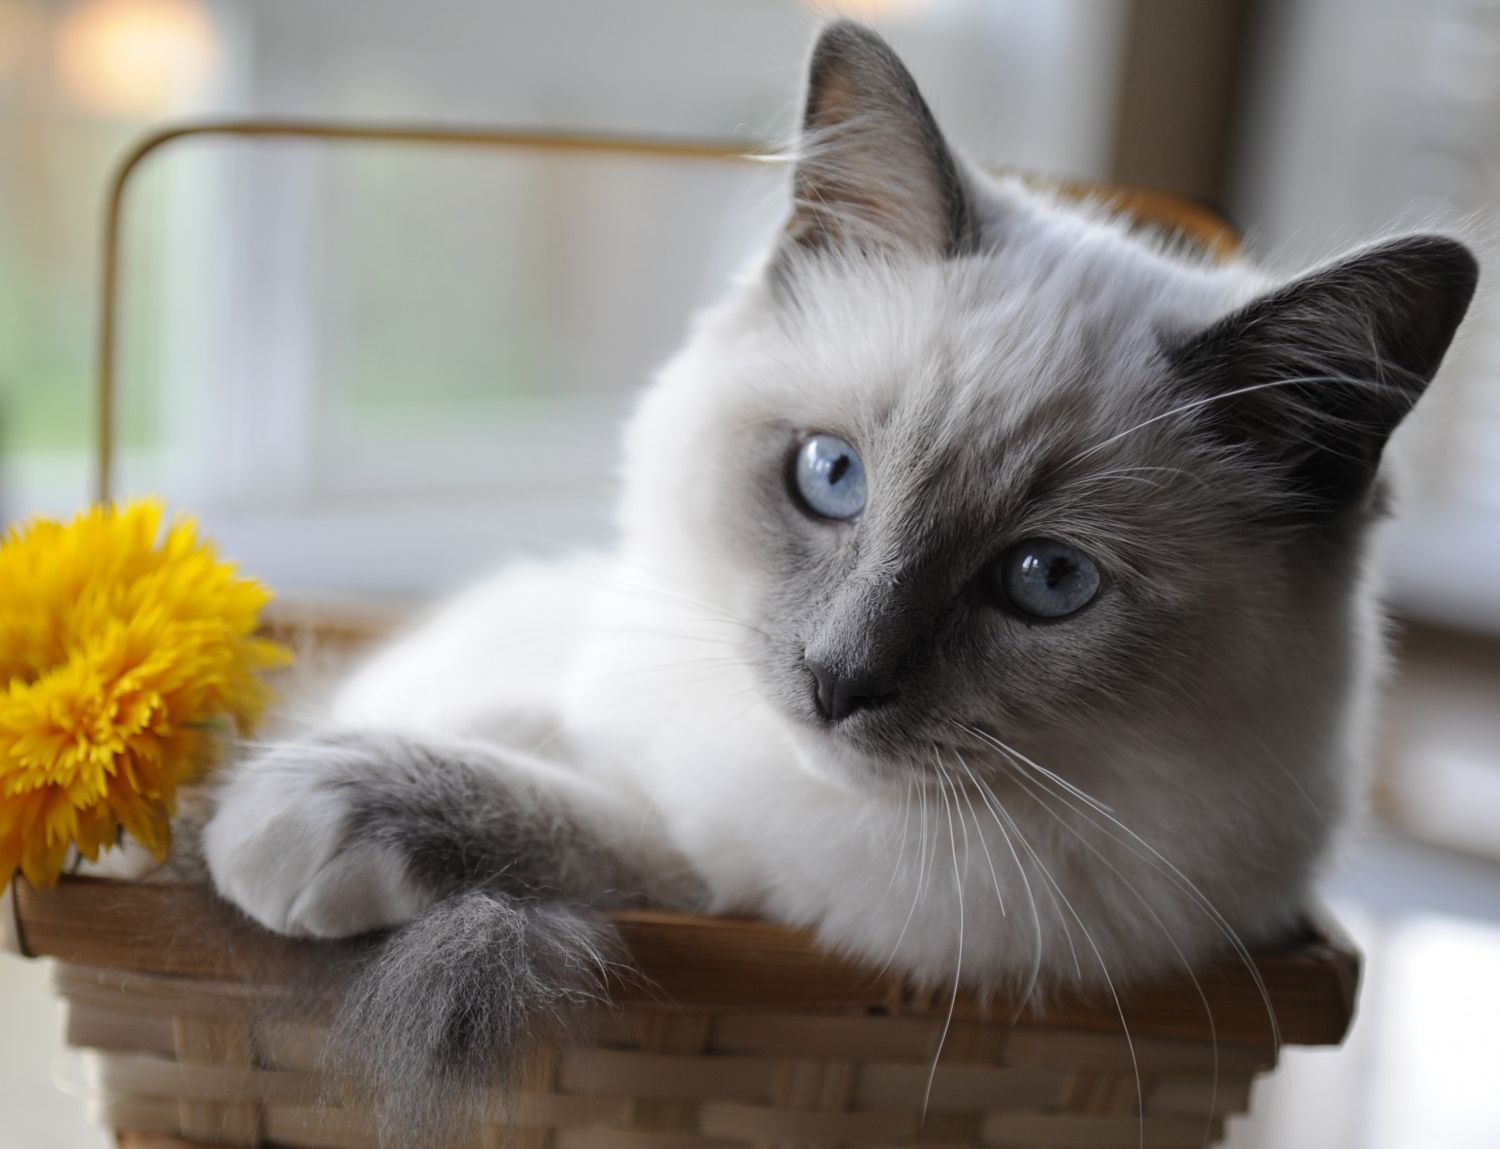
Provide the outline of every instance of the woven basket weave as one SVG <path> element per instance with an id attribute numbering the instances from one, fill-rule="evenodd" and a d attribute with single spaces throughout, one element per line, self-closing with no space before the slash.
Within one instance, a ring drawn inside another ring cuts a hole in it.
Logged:
<path id="1" fill-rule="evenodd" d="M 1231 959 L 1198 972 L 1217 1029 L 1218 1079 L 1202 1000 L 1185 976 L 1128 988 L 1121 995 L 1141 1078 L 1139 1107 L 1130 1049 L 1112 1000 L 1061 999 L 1012 1023 L 1013 1002 L 959 996 L 946 1040 L 940 1040 L 951 1004 L 821 952 L 804 933 L 765 923 L 653 913 L 617 915 L 627 946 L 651 985 L 621 984 L 579 1045 L 533 1050 L 515 1097 L 496 1096 L 493 1121 L 476 1145 L 542 1149 L 744 1149 L 768 1146 L 985 1146 L 997 1149 L 1197 1148 L 1221 1137 L 1224 1117 L 1247 1108 L 1252 1078 L 1277 1061 L 1264 1003 L 1244 968 Z M 16 883 L 8 915 L 8 944 L 24 954 L 57 958 L 55 984 L 67 1007 L 67 1040 L 91 1057 L 89 1099 L 96 1117 L 135 1149 L 197 1143 L 349 1149 L 377 1144 L 371 1114 L 333 1104 L 316 1071 L 321 1019 L 271 1020 L 256 998 L 279 992 L 274 984 L 245 981 L 244 970 L 275 971 L 297 947 L 246 923 L 204 930 L 224 916 L 204 890 L 73 877 L 50 891 Z M 1312 930 L 1295 947 L 1255 956 L 1286 1043 L 1337 1044 L 1351 1021 L 1359 961 L 1352 950 Z"/>

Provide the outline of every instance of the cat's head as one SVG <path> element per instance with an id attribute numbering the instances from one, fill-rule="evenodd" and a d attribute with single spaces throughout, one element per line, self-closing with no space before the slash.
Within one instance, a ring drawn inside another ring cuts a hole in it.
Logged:
<path id="1" fill-rule="evenodd" d="M 1005 746 L 1108 774 L 1117 755 L 1190 761 L 1291 731 L 1303 755 L 1331 754 L 1360 666 L 1362 544 L 1381 499 L 1377 471 L 1385 443 L 1433 377 L 1476 287 L 1476 261 L 1458 241 L 1428 234 L 1386 241 L 1285 283 L 1141 236 L 1105 213 L 982 177 L 953 154 L 905 68 L 874 33 L 844 22 L 825 29 L 813 52 L 790 222 L 759 274 L 700 322 L 692 340 L 647 396 L 629 437 L 624 526 L 629 554 L 754 628 L 742 649 L 809 766 L 858 780 L 953 768 Z"/>

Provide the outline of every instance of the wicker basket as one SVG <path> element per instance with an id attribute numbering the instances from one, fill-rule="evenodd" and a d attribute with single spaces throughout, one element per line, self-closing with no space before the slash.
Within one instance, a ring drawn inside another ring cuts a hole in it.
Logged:
<path id="1" fill-rule="evenodd" d="M 516 1097 L 496 1097 L 493 1123 L 476 1144 L 536 1149 L 746 1149 L 753 1146 L 946 1146 L 1196 1149 L 1221 1137 L 1225 1116 L 1246 1110 L 1252 1079 L 1275 1065 L 1277 1055 L 1265 1006 L 1246 969 L 1232 958 L 1198 972 L 1214 1018 L 1219 1079 L 1203 1003 L 1185 976 L 1125 989 L 1121 999 L 1139 1067 L 1141 1107 L 1128 1043 L 1113 1001 L 1061 999 L 1012 1023 L 1014 1002 L 959 996 L 946 1040 L 940 1040 L 950 1004 L 821 952 L 804 933 L 760 922 L 630 912 L 616 916 L 628 947 L 650 985 L 622 984 L 581 1045 L 534 1050 Z M 204 930 L 224 916 L 200 888 L 73 878 L 48 891 L 16 883 L 7 915 L 10 948 L 56 959 L 55 985 L 66 1003 L 68 1043 L 90 1052 L 89 1097 L 96 1118 L 137 1149 L 201 1143 L 349 1149 L 377 1144 L 370 1114 L 333 1106 L 315 1071 L 321 1020 L 269 1021 L 255 999 L 277 987 L 244 980 L 242 970 L 274 971 L 295 946 L 249 924 Z M 1287 1044 L 1338 1044 L 1351 1021 L 1359 966 L 1353 950 L 1310 928 L 1299 945 L 1255 958 Z"/>
<path id="2" fill-rule="evenodd" d="M 616 918 L 643 980 L 613 987 L 613 1005 L 585 1029 L 592 1040 L 533 1051 L 516 1094 L 500 1097 L 480 1144 L 528 1149 L 746 1149 L 770 1146 L 948 1146 L 1194 1149 L 1220 1139 L 1225 1117 L 1247 1108 L 1252 1078 L 1274 1066 L 1278 1052 L 1261 987 L 1235 958 L 1196 972 L 1200 988 L 1184 975 L 1123 989 L 1118 1008 L 1112 1000 L 1053 999 L 1042 1014 L 1005 1000 L 933 997 L 820 951 L 804 933 L 758 922 L 633 912 Z M 72 878 L 47 891 L 16 882 L 0 906 L 0 940 L 19 954 L 57 959 L 55 985 L 67 1008 L 67 1040 L 92 1062 L 88 1094 L 95 1118 L 133 1149 L 185 1149 L 206 1144 L 351 1149 L 377 1144 L 371 1114 L 331 1103 L 316 1070 L 323 1020 L 314 1013 L 285 1021 L 257 1004 L 282 992 L 276 977 L 295 945 L 236 919 L 198 887 Z M 111 496 L 122 222 L 128 184 L 147 159 L 174 141 L 207 137 L 581 152 L 720 162 L 744 158 L 744 144 L 560 136 L 536 133 L 244 121 L 167 129 L 143 141 L 123 162 L 109 191 L 99 347 L 98 495 Z M 1339 1044 L 1352 1018 L 1359 968 L 1358 954 L 1324 927 L 1309 926 L 1295 946 L 1254 957 L 1284 1043 Z M 1224 255 L 1237 248 L 1233 229 L 1201 206 L 1142 189 L 1076 187 Z M 356 642 L 369 635 L 368 617 L 334 618 L 323 612 L 313 626 L 323 644 Z"/>

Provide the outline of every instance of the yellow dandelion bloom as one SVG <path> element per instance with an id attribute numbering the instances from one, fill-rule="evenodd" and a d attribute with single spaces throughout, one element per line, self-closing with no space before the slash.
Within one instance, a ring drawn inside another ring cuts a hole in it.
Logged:
<path id="1" fill-rule="evenodd" d="M 90 860 L 116 841 L 122 828 L 160 859 L 167 854 L 176 789 L 201 771 L 223 732 L 248 730 L 270 697 L 261 673 L 290 661 L 287 649 L 253 635 L 271 593 L 259 583 L 239 577 L 186 518 L 167 525 L 159 502 L 90 509 L 67 524 L 41 518 L 7 533 L 0 547 L 0 682 L 9 683 L 0 694 L 0 882 L 8 882 L 18 868 L 34 885 L 54 884 L 72 845 Z"/>

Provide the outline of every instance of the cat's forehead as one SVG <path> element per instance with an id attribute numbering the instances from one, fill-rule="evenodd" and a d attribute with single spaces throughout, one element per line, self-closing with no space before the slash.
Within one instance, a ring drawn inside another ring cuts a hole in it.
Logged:
<path id="1" fill-rule="evenodd" d="M 894 417 L 976 417 L 996 434 L 1053 406 L 1079 418 L 1089 403 L 1134 406 L 1133 390 L 1153 385 L 1151 366 L 1163 339 L 1201 328 L 1237 306 L 1261 286 L 1250 271 L 1175 256 L 1105 220 L 1035 206 L 1020 227 L 1014 205 L 1008 206 L 1008 223 L 975 256 L 939 261 L 821 261 L 800 268 L 783 324 L 796 395 L 804 406 L 840 411 L 849 422 L 884 423 Z"/>

